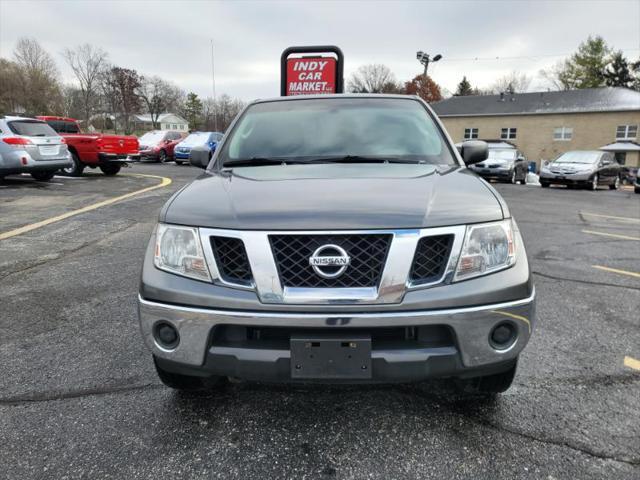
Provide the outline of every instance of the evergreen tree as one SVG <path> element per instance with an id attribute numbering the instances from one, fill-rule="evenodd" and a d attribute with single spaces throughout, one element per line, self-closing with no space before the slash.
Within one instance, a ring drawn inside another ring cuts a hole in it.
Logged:
<path id="1" fill-rule="evenodd" d="M 459 84 L 458 83 L 457 89 L 454 95 L 457 96 L 464 96 L 473 95 L 474 93 L 473 88 L 472 88 L 470 83 L 464 75 L 463 78 Z"/>
<path id="2" fill-rule="evenodd" d="M 203 105 L 202 101 L 198 97 L 196 93 L 190 92 L 187 97 L 184 107 L 184 111 L 190 126 L 192 130 L 197 130 L 198 121 L 203 109 Z"/>

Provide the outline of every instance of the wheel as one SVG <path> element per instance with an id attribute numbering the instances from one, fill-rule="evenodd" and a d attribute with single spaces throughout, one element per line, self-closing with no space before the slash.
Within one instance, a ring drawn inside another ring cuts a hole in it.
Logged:
<path id="1" fill-rule="evenodd" d="M 511 184 L 515 184 L 517 183 L 517 179 L 516 170 L 514 169 L 511 174 L 510 181 Z"/>
<path id="2" fill-rule="evenodd" d="M 517 358 L 514 365 L 508 370 L 502 373 L 465 379 L 456 379 L 454 383 L 456 387 L 461 393 L 475 395 L 490 395 L 502 393 L 509 389 L 514 379 L 517 368 Z"/>
<path id="3" fill-rule="evenodd" d="M 167 154 L 165 150 L 160 150 L 159 154 L 158 155 L 158 159 L 160 163 L 165 163 L 167 160 Z"/>
<path id="4" fill-rule="evenodd" d="M 639 194 L 640 194 L 640 187 L 634 187 L 634 193 Z"/>
<path id="5" fill-rule="evenodd" d="M 541 181 L 540 183 L 542 188 L 547 188 L 551 185 L 547 182 L 545 182 Z"/>
<path id="6" fill-rule="evenodd" d="M 52 179 L 57 171 L 36 171 L 31 173 L 31 175 L 35 180 L 39 181 L 46 182 Z"/>
<path id="7" fill-rule="evenodd" d="M 79 159 L 75 152 L 71 152 L 71 156 L 73 164 L 72 166 L 62 169 L 61 172 L 65 175 L 75 177 L 81 176 L 85 167 Z"/>
<path id="8" fill-rule="evenodd" d="M 117 174 L 120 170 L 121 169 L 121 165 L 116 163 L 112 163 L 110 164 L 106 164 L 99 167 L 102 172 L 107 176 L 113 176 Z"/>
<path id="9" fill-rule="evenodd" d="M 179 165 L 183 165 L 183 161 L 179 160 L 175 160 L 175 164 L 181 166 Z"/>
<path id="10" fill-rule="evenodd" d="M 616 190 L 619 188 L 620 184 L 620 179 L 617 175 L 614 182 L 614 183 L 609 185 L 609 188 L 612 190 Z"/>
<path id="11" fill-rule="evenodd" d="M 595 174 L 590 183 L 588 188 L 593 191 L 597 190 L 598 184 L 599 179 L 598 174 Z"/>
<path id="12" fill-rule="evenodd" d="M 226 377 L 213 376 L 209 377 L 202 377 L 179 374 L 167 371 L 160 366 L 157 358 L 153 356 L 155 368 L 158 376 L 164 385 L 176 390 L 191 391 L 207 390 L 224 385 L 226 382 Z"/>

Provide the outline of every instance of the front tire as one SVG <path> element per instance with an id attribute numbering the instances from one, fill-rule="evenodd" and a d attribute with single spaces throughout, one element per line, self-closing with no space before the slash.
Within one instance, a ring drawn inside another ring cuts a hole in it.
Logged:
<path id="1" fill-rule="evenodd" d="M 167 160 L 167 154 L 165 150 L 160 150 L 159 154 L 158 155 L 158 159 L 160 163 L 165 163 Z"/>
<path id="2" fill-rule="evenodd" d="M 153 356 L 155 368 L 158 376 L 164 385 L 173 389 L 183 391 L 199 391 L 210 390 L 216 387 L 220 387 L 226 383 L 226 378 L 217 376 L 203 377 L 179 374 L 167 371 L 160 366 L 157 358 Z"/>
<path id="3" fill-rule="evenodd" d="M 62 174 L 68 176 L 77 177 L 81 176 L 85 167 L 81 162 L 75 152 L 71 152 L 72 166 L 65 168 L 61 169 Z"/>
<path id="4" fill-rule="evenodd" d="M 517 357 L 514 365 L 508 370 L 504 372 L 496 374 L 477 377 L 466 379 L 455 379 L 455 387 L 463 394 L 478 395 L 493 395 L 504 392 L 510 388 L 516 373 L 517 367 Z"/>
<path id="5" fill-rule="evenodd" d="M 119 164 L 106 164 L 99 167 L 103 174 L 107 176 L 113 176 L 117 174 L 121 169 L 121 165 Z"/>
<path id="6" fill-rule="evenodd" d="M 620 184 L 620 180 L 619 176 L 616 176 L 614 183 L 609 185 L 609 188 L 612 190 L 616 190 L 619 188 Z"/>
<path id="7" fill-rule="evenodd" d="M 179 166 L 183 165 L 183 161 L 179 160 L 175 160 L 175 164 Z"/>
<path id="8" fill-rule="evenodd" d="M 509 182 L 509 183 L 513 184 L 517 184 L 517 177 L 516 170 L 514 169 L 511 174 L 511 176 Z"/>
<path id="9" fill-rule="evenodd" d="M 589 185 L 589 189 L 593 191 L 597 190 L 598 186 L 598 183 L 599 179 L 598 174 L 595 174 L 592 179 Z"/>
<path id="10" fill-rule="evenodd" d="M 547 188 L 551 185 L 547 182 L 541 181 L 540 183 L 542 188 Z"/>
<path id="11" fill-rule="evenodd" d="M 38 171 L 34 172 L 31 172 L 31 175 L 35 180 L 43 182 L 47 182 L 51 180 L 54 176 L 56 172 L 57 171 Z"/>

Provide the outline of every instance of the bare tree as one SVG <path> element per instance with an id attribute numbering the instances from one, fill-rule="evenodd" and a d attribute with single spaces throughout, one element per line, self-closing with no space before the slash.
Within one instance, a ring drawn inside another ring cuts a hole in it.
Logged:
<path id="1" fill-rule="evenodd" d="M 179 88 L 164 80 L 159 77 L 155 76 L 153 77 L 143 77 L 138 88 L 138 93 L 143 102 L 147 112 L 151 118 L 152 128 L 158 129 L 158 118 L 160 114 L 172 110 L 177 111 L 182 101 L 183 93 Z"/>
<path id="2" fill-rule="evenodd" d="M 382 64 L 371 64 L 361 66 L 352 75 L 349 81 L 348 90 L 354 93 L 399 93 L 403 90 L 402 86 L 397 83 L 394 75 L 388 67 Z"/>
<path id="3" fill-rule="evenodd" d="M 131 134 L 131 115 L 139 112 L 141 103 L 138 91 L 141 85 L 141 77 L 135 70 L 118 67 L 111 67 L 102 75 L 102 88 L 112 113 L 118 117 L 124 127 L 124 134 Z"/>
<path id="4" fill-rule="evenodd" d="M 512 72 L 497 79 L 489 89 L 495 94 L 504 93 L 512 94 L 526 92 L 528 89 L 532 79 L 525 74 L 517 71 L 512 71 Z"/>
<path id="5" fill-rule="evenodd" d="M 82 95 L 83 110 L 85 123 L 85 127 L 88 127 L 89 122 L 91 115 L 99 100 L 100 80 L 101 75 L 108 60 L 108 55 L 104 50 L 99 47 L 94 47 L 89 44 L 84 44 L 72 49 L 66 48 L 63 52 L 63 56 L 79 82 Z"/>
<path id="6" fill-rule="evenodd" d="M 35 39 L 22 37 L 18 41 L 14 52 L 15 66 L 19 72 L 19 81 L 14 92 L 14 101 L 19 107 L 27 112 L 37 114 L 49 113 L 55 111 L 61 103 L 61 89 L 59 81 L 59 73 L 53 59 L 49 53 L 45 51 Z M 7 88 L 3 84 L 2 89 Z"/>
<path id="7" fill-rule="evenodd" d="M 226 94 L 222 94 L 215 101 L 211 98 L 207 98 L 203 103 L 203 109 L 204 125 L 207 130 L 213 130 L 216 123 L 213 115 L 217 116 L 217 123 L 218 131 L 224 132 L 235 118 L 244 108 L 246 104 L 242 100 L 233 98 Z"/>

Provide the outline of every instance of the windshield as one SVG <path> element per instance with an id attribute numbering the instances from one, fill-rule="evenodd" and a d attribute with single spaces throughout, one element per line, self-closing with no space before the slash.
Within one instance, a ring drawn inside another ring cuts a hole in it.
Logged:
<path id="1" fill-rule="evenodd" d="M 506 150 L 494 149 L 488 149 L 488 158 L 496 160 L 514 160 L 516 157 L 516 151 L 511 149 Z"/>
<path id="2" fill-rule="evenodd" d="M 32 121 L 26 120 L 24 121 L 10 121 L 8 124 L 13 133 L 20 135 L 27 136 L 38 137 L 53 136 L 57 137 L 58 135 L 47 123 L 39 121 Z"/>
<path id="3" fill-rule="evenodd" d="M 445 143 L 441 132 L 422 104 L 412 99 L 380 98 L 364 98 L 339 98 L 265 102 L 253 105 L 243 115 L 233 130 L 220 156 L 223 162 L 260 158 L 300 161 L 325 160 L 349 157 L 373 157 L 381 159 L 390 158 L 441 165 L 457 165 Z"/>
<path id="4" fill-rule="evenodd" d="M 146 145 L 153 144 L 157 144 L 165 138 L 166 132 L 158 131 L 160 132 L 149 132 L 145 134 L 141 137 L 139 139 L 140 144 Z"/>
<path id="5" fill-rule="evenodd" d="M 553 162 L 559 164 L 573 163 L 586 164 L 593 164 L 597 162 L 602 154 L 599 152 L 583 151 L 585 152 L 575 151 L 570 152 L 566 152 Z"/>
<path id="6" fill-rule="evenodd" d="M 197 132 L 191 134 L 184 139 L 180 144 L 182 146 L 188 146 L 192 147 L 194 146 L 203 145 L 209 142 L 211 134 L 208 132 Z"/>

